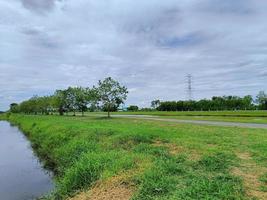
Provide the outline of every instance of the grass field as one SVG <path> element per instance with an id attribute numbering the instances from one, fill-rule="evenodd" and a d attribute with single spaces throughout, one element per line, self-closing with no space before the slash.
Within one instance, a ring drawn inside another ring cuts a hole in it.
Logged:
<path id="1" fill-rule="evenodd" d="M 212 111 L 208 112 L 206 111 L 198 112 L 200 111 L 184 112 L 162 112 L 158 111 L 148 112 L 144 112 L 138 111 L 140 112 L 113 112 L 112 115 L 146 115 L 155 116 L 163 118 L 168 118 L 186 120 L 194 120 L 215 121 L 234 122 L 249 123 L 253 123 L 266 124 L 267 122 L 267 111 Z M 102 112 L 96 113 L 88 113 L 87 111 L 86 115 L 89 116 L 93 116 L 99 114 L 99 115 L 103 115 L 106 114 Z"/>
<path id="2" fill-rule="evenodd" d="M 145 121 L 136 119 L 126 119 L 114 118 L 110 119 L 98 117 L 36 116 L 10 115 L 9 120 L 20 126 L 32 143 L 39 156 L 46 162 L 46 166 L 52 168 L 56 174 L 56 191 L 47 199 L 67 199 L 73 196 L 72 200 L 86 199 L 151 200 L 204 199 L 267 199 L 267 130 L 261 129 L 255 129 L 220 127 L 199 125 L 181 124 L 166 122 Z"/>
<path id="3" fill-rule="evenodd" d="M 178 112 L 172 111 L 148 111 L 126 112 L 117 112 L 113 114 L 126 114 L 126 115 L 130 114 L 147 115 L 166 116 L 212 116 L 231 117 L 229 116 L 236 117 L 267 117 L 267 111 L 259 110 L 255 111 L 257 110 L 247 111 L 242 110 L 240 111 L 176 111 Z"/>

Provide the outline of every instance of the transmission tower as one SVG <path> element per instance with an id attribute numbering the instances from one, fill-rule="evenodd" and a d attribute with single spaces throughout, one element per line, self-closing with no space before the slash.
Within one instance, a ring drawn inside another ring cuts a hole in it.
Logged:
<path id="1" fill-rule="evenodd" d="M 187 90 L 188 100 L 192 100 L 193 99 L 192 86 L 192 76 L 193 75 L 189 74 L 186 76 L 187 80 Z"/>

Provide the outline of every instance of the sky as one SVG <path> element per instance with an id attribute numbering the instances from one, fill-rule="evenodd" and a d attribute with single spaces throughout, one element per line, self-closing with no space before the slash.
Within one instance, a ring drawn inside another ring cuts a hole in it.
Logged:
<path id="1" fill-rule="evenodd" d="M 69 86 L 92 86 L 100 79 L 111 76 L 129 89 L 128 99 L 126 105 L 134 104 L 142 107 L 149 106 L 151 101 L 155 99 L 166 100 L 180 100 L 187 99 L 187 74 L 192 74 L 192 93 L 194 99 L 209 98 L 213 96 L 232 95 L 244 96 L 248 94 L 255 95 L 261 90 L 267 90 L 267 1 L 258 0 L 133 0 L 6 0 L 0 0 L 0 110 L 7 110 L 11 102 L 20 102 L 35 95 L 50 95 L 57 89 L 63 89 Z"/>

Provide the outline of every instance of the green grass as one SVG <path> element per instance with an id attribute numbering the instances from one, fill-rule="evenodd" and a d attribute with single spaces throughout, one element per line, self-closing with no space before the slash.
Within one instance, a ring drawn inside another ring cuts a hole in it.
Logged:
<path id="1" fill-rule="evenodd" d="M 194 120 L 213 121 L 234 122 L 249 123 L 267 124 L 267 111 L 192 111 L 186 112 L 188 111 L 180 112 L 168 112 L 158 111 L 144 112 L 138 111 L 140 112 L 113 112 L 112 115 L 140 115 L 155 116 L 163 118 L 168 118 L 184 120 Z M 95 112 L 93 113 L 87 112 L 86 115 L 89 116 L 106 115 L 106 113 L 102 112 Z"/>
<path id="2" fill-rule="evenodd" d="M 2 114 L 0 114 L 0 120 L 4 120 L 7 119 L 7 115 L 4 113 Z"/>
<path id="3" fill-rule="evenodd" d="M 206 126 L 201 125 L 180 124 L 168 122 L 148 121 L 133 119 L 86 117 L 35 116 L 11 115 L 8 120 L 20 126 L 31 142 L 38 155 L 45 161 L 45 165 L 55 171 L 56 188 L 50 199 L 60 200 L 74 195 L 79 191 L 92 187 L 96 181 L 106 180 L 113 177 L 131 174 L 128 181 L 134 186 L 135 192 L 132 199 L 137 200 L 211 199 L 252 199 L 247 194 L 248 190 L 245 186 L 243 177 L 237 174 L 232 173 L 233 168 L 242 168 L 247 161 L 243 160 L 241 165 L 240 153 L 246 153 L 250 155 L 253 162 L 258 168 L 262 169 L 262 174 L 267 166 L 267 130 L 261 129 L 254 129 Z M 265 185 L 266 176 L 258 177 L 259 182 Z"/>
<path id="4" fill-rule="evenodd" d="M 260 190 L 267 193 L 267 172 L 265 173 L 264 174 L 260 176 L 259 180 L 261 183 Z"/>
<path id="5" fill-rule="evenodd" d="M 232 117 L 230 116 L 237 117 L 267 117 L 267 111 L 261 110 L 253 110 L 249 111 L 240 110 L 236 111 L 147 111 L 127 112 L 117 112 L 112 114 L 123 114 L 127 115 L 130 114 L 147 115 L 166 116 L 219 116 Z"/>
<path id="6" fill-rule="evenodd" d="M 223 116 L 158 116 L 162 118 L 167 118 L 185 120 L 193 120 L 210 121 L 228 122 L 248 123 L 265 124 L 267 124 L 267 117 L 244 117 L 246 116 L 241 117 Z"/>

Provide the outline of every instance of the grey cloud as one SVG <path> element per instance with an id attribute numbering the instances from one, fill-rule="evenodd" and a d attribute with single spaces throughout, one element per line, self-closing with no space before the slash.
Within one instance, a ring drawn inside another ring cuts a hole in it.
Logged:
<path id="1" fill-rule="evenodd" d="M 239 14 L 244 15 L 253 14 L 255 10 L 253 9 L 252 2 L 254 0 L 222 0 L 224 1 L 218 0 L 210 0 L 206 1 L 200 1 L 201 6 L 204 11 L 208 11 L 220 14 Z"/>
<path id="2" fill-rule="evenodd" d="M 33 44 L 36 47 L 42 47 L 45 49 L 53 50 L 58 49 L 60 45 L 59 43 L 59 39 L 52 33 L 50 33 L 42 27 L 37 26 L 35 27 L 22 27 L 21 32 L 21 33 L 26 35 L 29 42 Z"/>
<path id="3" fill-rule="evenodd" d="M 265 77 L 267 77 L 267 71 L 264 71 L 260 73 L 260 76 Z M 267 68 L 267 67 L 266 66 L 266 68 Z"/>
<path id="4" fill-rule="evenodd" d="M 41 29 L 43 28 L 39 27 L 23 27 L 21 31 L 23 34 L 33 36 L 37 36 L 42 34 L 42 30 Z"/>
<path id="5" fill-rule="evenodd" d="M 55 2 L 60 0 L 21 0 L 23 5 L 26 9 L 32 10 L 32 11 L 41 13 L 49 11 L 53 9 L 55 5 Z"/>
<path id="6" fill-rule="evenodd" d="M 209 36 L 204 34 L 200 32 L 191 32 L 193 33 L 188 33 L 184 35 L 180 36 L 170 37 L 172 38 L 166 38 L 160 39 L 159 44 L 159 45 L 167 47 L 175 48 L 180 47 L 187 47 L 200 44 L 211 40 L 215 36 Z"/>

